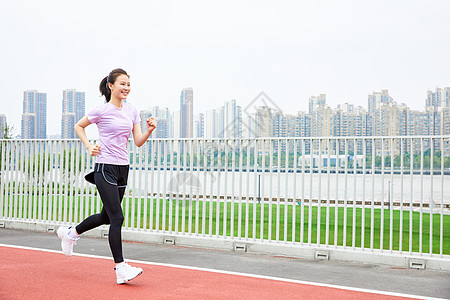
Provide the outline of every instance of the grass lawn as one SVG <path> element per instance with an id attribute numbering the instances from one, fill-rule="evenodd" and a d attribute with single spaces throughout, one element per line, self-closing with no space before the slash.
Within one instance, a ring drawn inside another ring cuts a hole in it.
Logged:
<path id="1" fill-rule="evenodd" d="M 402 251 L 410 251 L 410 239 L 412 252 L 418 252 L 420 247 L 423 252 L 430 252 L 430 226 L 431 224 L 432 253 L 440 253 L 440 227 L 442 221 L 443 229 L 443 254 L 450 254 L 450 216 L 435 214 L 423 213 L 404 210 L 401 215 L 401 210 L 373 209 L 373 240 L 371 234 L 372 212 L 370 207 L 363 208 L 343 207 L 328 207 L 306 206 L 297 205 L 245 203 L 226 203 L 214 201 L 200 201 L 176 200 L 154 200 L 147 199 L 147 206 L 142 198 L 139 202 L 136 198 L 133 211 L 131 201 L 125 201 L 124 206 L 129 208 L 126 218 L 126 226 L 134 226 L 147 229 L 173 231 L 218 236 L 231 236 L 253 239 L 275 240 L 316 244 L 325 244 L 328 235 L 328 245 L 352 246 L 352 238 L 354 234 L 354 247 L 370 248 L 372 244 L 375 249 L 400 250 L 400 243 Z M 402 237 L 400 241 L 400 226 L 402 222 Z M 422 232 L 420 232 L 420 222 L 422 218 Z M 149 209 L 153 206 L 152 215 Z M 345 229 L 345 244 L 344 241 L 344 227 Z M 198 218 L 195 217 L 198 210 Z"/>
<path id="2" fill-rule="evenodd" d="M 450 255 L 450 215 L 445 215 L 414 212 L 404 209 L 402 214 L 400 210 L 376 209 L 367 208 L 341 207 L 322 207 L 303 205 L 268 204 L 229 202 L 176 200 L 150 199 L 125 197 L 123 205 L 125 213 L 125 226 L 144 228 L 153 230 L 191 233 L 209 236 L 232 236 L 260 240 L 277 240 L 290 242 L 294 241 L 313 244 L 325 244 L 328 235 L 328 245 L 364 247 L 369 248 L 418 252 L 433 253 L 439 254 L 441 246 L 440 229 L 443 225 L 442 247 L 443 254 Z M 69 201 L 69 196 L 57 195 L 48 195 L 46 204 L 43 195 L 5 195 L 1 215 L 27 219 L 43 219 L 54 221 L 78 222 L 97 211 L 102 206 L 95 196 L 77 196 L 77 201 Z M 373 222 L 373 239 L 371 239 L 371 226 Z M 400 241 L 400 227 L 402 223 L 402 236 Z M 422 219 L 422 231 L 419 230 Z"/>

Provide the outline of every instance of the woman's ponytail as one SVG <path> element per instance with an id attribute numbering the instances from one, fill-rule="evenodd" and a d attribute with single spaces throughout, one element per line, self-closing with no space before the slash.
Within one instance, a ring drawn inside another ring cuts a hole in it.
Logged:
<path id="1" fill-rule="evenodd" d="M 109 102 L 111 98 L 111 91 L 108 85 L 108 76 L 106 76 L 101 82 L 99 86 L 99 89 L 102 96 L 105 96 L 106 102 Z"/>
<path id="2" fill-rule="evenodd" d="M 108 76 L 105 77 L 101 82 L 99 86 L 99 89 L 102 96 L 105 96 L 106 102 L 109 102 L 111 98 L 111 90 L 108 85 L 108 83 L 114 84 L 116 80 L 116 78 L 120 75 L 128 75 L 126 71 L 122 69 L 118 68 L 111 71 Z"/>

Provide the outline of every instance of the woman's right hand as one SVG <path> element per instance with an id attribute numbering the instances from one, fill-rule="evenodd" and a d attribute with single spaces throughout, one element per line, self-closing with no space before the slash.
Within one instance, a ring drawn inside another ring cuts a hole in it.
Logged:
<path id="1" fill-rule="evenodd" d="M 88 148 L 89 154 L 92 156 L 97 156 L 101 149 L 101 146 L 97 145 L 90 145 Z"/>

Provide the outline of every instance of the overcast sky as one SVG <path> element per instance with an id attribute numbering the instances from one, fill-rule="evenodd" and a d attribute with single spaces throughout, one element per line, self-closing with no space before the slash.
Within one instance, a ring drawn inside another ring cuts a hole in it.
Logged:
<path id="1" fill-rule="evenodd" d="M 179 109 L 179 96 L 183 87 L 192 87 L 194 91 L 194 113 L 205 112 L 234 98 L 244 108 L 263 90 L 285 113 L 308 110 L 308 97 L 324 93 L 331 108 L 346 102 L 367 107 L 367 94 L 387 88 L 391 96 L 398 102 L 419 110 L 423 110 L 427 90 L 450 86 L 450 1 L 379 0 L 250 1 L 85 1 L 30 1 L 2 1 L 0 13 L 0 87 L 3 95 L 0 113 L 6 114 L 8 122 L 15 127 L 15 134 L 19 134 L 24 90 L 35 89 L 47 93 L 48 116 L 47 135 L 60 134 L 62 90 L 72 88 L 86 92 L 86 110 L 103 103 L 98 91 L 99 82 L 112 68 L 123 67 L 131 76 L 132 90 L 128 100 L 140 110 L 154 106 L 167 107 L 172 111 Z"/>

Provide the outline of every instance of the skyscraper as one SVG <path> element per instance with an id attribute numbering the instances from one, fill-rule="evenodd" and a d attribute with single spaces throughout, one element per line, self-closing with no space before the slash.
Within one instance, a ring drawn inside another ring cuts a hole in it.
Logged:
<path id="1" fill-rule="evenodd" d="M 61 138 L 66 139 L 76 138 L 74 126 L 85 114 L 85 92 L 78 92 L 73 89 L 68 89 L 63 91 L 62 109 L 61 130 Z"/>
<path id="2" fill-rule="evenodd" d="M 256 117 L 256 137 L 272 137 L 273 135 L 273 119 L 272 115 L 276 112 L 273 109 L 267 106 L 262 106 L 257 108 Z"/>
<path id="3" fill-rule="evenodd" d="M 29 90 L 24 92 L 23 103 L 23 109 L 21 129 L 21 134 L 22 138 L 27 139 L 46 139 L 47 103 L 47 93 L 40 93 L 35 90 Z"/>
<path id="4" fill-rule="evenodd" d="M 380 108 L 381 104 L 386 104 L 393 103 L 393 99 L 389 95 L 388 90 L 381 90 L 381 92 L 373 92 L 372 96 L 369 93 L 368 98 L 368 109 L 369 113 L 374 113 L 376 109 Z"/>
<path id="5" fill-rule="evenodd" d="M 432 107 L 436 108 L 443 107 L 450 107 L 450 87 L 445 87 L 447 88 L 436 88 L 434 92 L 430 91 L 427 92 L 426 107 Z"/>
<path id="6" fill-rule="evenodd" d="M 204 136 L 207 138 L 214 138 L 215 136 L 215 127 L 216 123 L 215 121 L 216 113 L 214 109 L 210 111 L 207 111 L 206 114 L 205 125 L 205 129 Z"/>
<path id="7" fill-rule="evenodd" d="M 201 113 L 197 115 L 194 121 L 195 136 L 193 137 L 197 138 L 201 138 L 205 137 L 205 120 L 204 115 L 205 114 Z"/>
<path id="8" fill-rule="evenodd" d="M 233 100 L 226 102 L 224 107 L 225 119 L 224 138 L 237 138 L 242 137 L 242 108 L 236 104 L 236 100 L 234 98 Z"/>
<path id="9" fill-rule="evenodd" d="M 141 110 L 140 112 L 140 116 L 141 122 L 140 124 L 142 133 L 143 132 L 145 132 L 147 128 L 147 121 L 146 123 L 147 118 L 149 118 L 153 116 L 152 111 L 150 110 Z M 148 138 L 153 138 L 156 136 L 153 134 Z"/>
<path id="10" fill-rule="evenodd" d="M 168 108 L 160 109 L 159 106 L 155 106 L 148 110 L 144 110 L 140 111 L 141 125 L 141 131 L 144 132 L 147 130 L 147 121 L 146 123 L 147 118 L 153 117 L 157 123 L 157 127 L 155 131 L 151 134 L 149 138 L 168 138 L 172 136 L 170 132 L 171 128 L 171 118 L 172 116 Z"/>
<path id="11" fill-rule="evenodd" d="M 5 128 L 7 124 L 6 120 L 6 116 L 4 114 L 0 114 L 0 138 L 4 138 L 5 130 Z"/>
<path id="12" fill-rule="evenodd" d="M 296 129 L 295 136 L 300 137 L 310 137 L 311 135 L 311 116 L 304 112 L 300 112 L 300 110 L 297 114 L 296 119 Z"/>
<path id="13" fill-rule="evenodd" d="M 225 116 L 224 110 L 224 106 L 222 106 L 216 109 L 215 110 L 215 123 L 214 127 L 215 129 L 214 133 L 214 137 L 221 138 L 225 137 L 224 136 L 225 125 L 224 124 L 224 114 Z"/>
<path id="14" fill-rule="evenodd" d="M 255 138 L 256 136 L 256 114 L 249 114 L 251 115 L 247 115 L 247 117 L 243 119 L 242 126 L 243 130 L 242 131 L 242 136 L 246 138 Z"/>
<path id="15" fill-rule="evenodd" d="M 309 114 L 312 115 L 315 110 L 317 110 L 318 107 L 326 105 L 326 96 L 325 94 L 321 94 L 318 96 L 314 96 L 310 97 L 309 102 Z"/>
<path id="16" fill-rule="evenodd" d="M 186 88 L 182 90 L 180 98 L 180 138 L 193 138 L 193 88 Z"/>
<path id="17" fill-rule="evenodd" d="M 180 138 L 180 111 L 177 111 L 172 113 L 172 119 L 171 123 L 172 125 L 169 132 L 171 138 L 175 138 L 176 139 Z"/>

